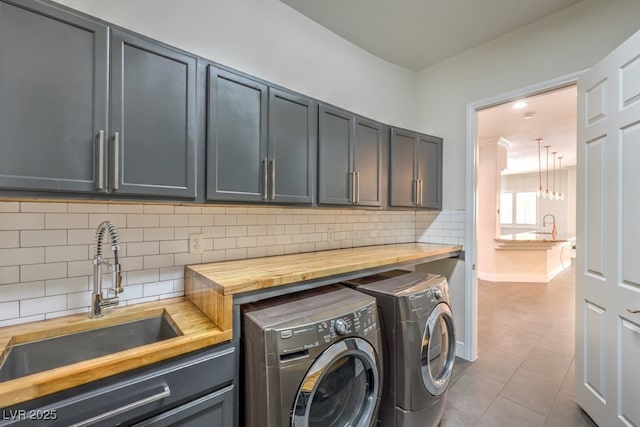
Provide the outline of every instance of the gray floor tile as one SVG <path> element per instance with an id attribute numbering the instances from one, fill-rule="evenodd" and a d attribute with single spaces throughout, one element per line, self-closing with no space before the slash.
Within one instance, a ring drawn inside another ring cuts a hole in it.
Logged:
<path id="1" fill-rule="evenodd" d="M 509 400 L 499 396 L 489 408 L 476 425 L 479 427 L 512 427 L 516 425 L 519 427 L 542 427 L 546 421 L 544 416 Z"/>
<path id="2" fill-rule="evenodd" d="M 474 425 L 477 419 L 461 410 L 456 408 L 449 404 L 447 404 L 444 413 L 443 418 L 439 426 L 440 427 L 469 427 Z"/>
<path id="3" fill-rule="evenodd" d="M 557 381 L 563 381 L 571 365 L 572 357 L 558 353 L 549 351 L 539 347 L 535 347 L 525 360 L 521 367 L 527 370 Z"/>
<path id="4" fill-rule="evenodd" d="M 572 357 L 575 355 L 575 339 L 574 335 L 565 335 L 553 332 L 549 332 L 539 341 L 538 346 L 545 349 Z"/>
<path id="5" fill-rule="evenodd" d="M 575 397 L 575 358 L 574 358 L 568 370 L 564 380 L 561 388 L 561 392 L 573 397 Z"/>
<path id="6" fill-rule="evenodd" d="M 595 423 L 584 413 L 574 400 L 575 398 L 564 393 L 559 393 L 556 401 L 549 415 L 545 424 L 545 427 L 597 427 Z"/>
<path id="7" fill-rule="evenodd" d="M 469 370 L 468 370 L 449 388 L 448 401 L 449 405 L 464 412 L 468 415 L 476 420 L 482 415 L 495 399 L 503 388 L 504 384 L 485 376 Z"/>
<path id="8" fill-rule="evenodd" d="M 501 393 L 503 397 L 537 412 L 543 416 L 547 416 L 552 408 L 561 385 L 561 381 L 555 381 L 524 369 L 520 368 L 512 378 Z"/>
<path id="9" fill-rule="evenodd" d="M 494 379 L 505 384 L 508 382 L 518 369 L 524 360 L 524 357 L 514 355 L 492 348 L 480 351 L 478 358 L 469 368 L 474 371 Z"/>

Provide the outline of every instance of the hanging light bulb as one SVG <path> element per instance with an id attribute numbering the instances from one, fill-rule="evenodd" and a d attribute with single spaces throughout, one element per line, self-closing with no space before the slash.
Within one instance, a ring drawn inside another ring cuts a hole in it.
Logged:
<path id="1" fill-rule="evenodd" d="M 553 189 L 552 193 L 551 200 L 559 200 L 558 196 L 556 192 L 555 181 L 556 183 L 556 157 L 557 153 L 555 150 L 553 153 L 552 151 L 553 159 Z"/>
<path id="2" fill-rule="evenodd" d="M 549 189 L 549 151 L 550 145 L 545 145 L 544 147 L 546 151 L 546 185 L 545 190 L 543 194 L 543 198 L 550 198 L 551 195 Z"/>
<path id="3" fill-rule="evenodd" d="M 537 197 L 539 197 L 543 195 L 542 181 L 541 162 L 541 143 L 542 139 L 538 138 L 537 140 L 536 138 L 538 149 L 538 164 L 539 184 L 537 189 L 536 192 Z"/>
<path id="4" fill-rule="evenodd" d="M 562 162 L 563 156 L 558 156 L 559 164 L 559 187 L 558 200 L 563 201 L 564 199 L 564 194 L 562 191 Z"/>

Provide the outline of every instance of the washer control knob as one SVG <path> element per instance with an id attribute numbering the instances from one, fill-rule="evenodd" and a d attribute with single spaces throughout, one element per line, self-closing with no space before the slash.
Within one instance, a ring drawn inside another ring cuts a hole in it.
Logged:
<path id="1" fill-rule="evenodd" d="M 334 329 L 336 333 L 336 334 L 341 336 L 346 334 L 348 331 L 348 326 L 344 319 L 336 319 L 335 323 L 334 324 Z"/>
<path id="2" fill-rule="evenodd" d="M 436 288 L 435 290 L 434 288 L 434 292 L 433 294 L 436 299 L 437 300 L 438 300 L 442 299 L 443 295 L 442 296 L 442 291 L 440 289 Z"/>

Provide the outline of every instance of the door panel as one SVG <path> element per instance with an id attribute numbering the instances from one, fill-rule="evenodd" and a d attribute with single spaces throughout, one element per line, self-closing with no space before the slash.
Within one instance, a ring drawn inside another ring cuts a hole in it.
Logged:
<path id="1" fill-rule="evenodd" d="M 270 185 L 268 190 L 270 201 L 290 203 L 312 203 L 315 183 L 316 137 L 316 104 L 308 98 L 269 88 L 269 135 Z"/>
<path id="2" fill-rule="evenodd" d="M 585 213 L 577 216 L 576 301 L 577 312 L 576 321 L 576 401 L 600 426 L 624 426 L 640 424 L 640 414 L 637 403 L 637 392 L 640 379 L 640 327 L 640 269 L 635 265 L 640 247 L 637 242 L 640 227 L 636 224 L 640 208 L 637 185 L 640 180 L 640 171 L 637 166 L 640 155 L 640 31 L 616 49 L 581 78 L 578 83 L 578 186 L 577 211 Z"/>
<path id="3" fill-rule="evenodd" d="M 421 191 L 420 206 L 432 209 L 442 209 L 442 196 L 441 192 L 442 186 L 442 139 L 433 137 L 428 137 L 418 136 L 417 159 L 417 167 L 418 171 L 417 178 L 421 181 L 419 189 Z"/>
<path id="4" fill-rule="evenodd" d="M 195 58 L 116 30 L 112 30 L 112 123 L 111 130 L 112 176 L 112 190 L 123 194 L 160 195 L 190 197 L 196 196 L 195 180 L 196 175 L 195 160 L 195 88 L 196 62 Z"/>
<path id="5" fill-rule="evenodd" d="M 346 205 L 352 204 L 352 156 L 351 149 L 353 138 L 353 115 L 327 106 L 320 106 L 319 111 L 319 190 L 318 203 Z"/>
<path id="6" fill-rule="evenodd" d="M 359 118 L 356 118 L 355 129 L 354 160 L 354 171 L 358 174 L 357 183 L 357 204 L 369 206 L 381 206 L 382 202 L 381 180 L 382 174 L 382 160 L 383 128 L 381 124 Z"/>
<path id="7" fill-rule="evenodd" d="M 391 133 L 390 152 L 390 198 L 389 205 L 397 207 L 411 207 L 415 206 L 414 182 L 415 178 L 415 146 L 416 135 L 396 129 L 392 129 Z"/>
<path id="8" fill-rule="evenodd" d="M 105 166 L 105 149 L 99 152 L 98 132 L 107 130 L 107 28 L 103 25 L 44 4 L 30 1 L 21 1 L 18 5 L 0 1 L 0 130 L 0 147 L 11 147 L 0 155 L 0 187 L 10 189 L 94 192 L 98 185 L 98 171 Z"/>
<path id="9" fill-rule="evenodd" d="M 267 137 L 267 87 L 261 83 L 209 66 L 209 99 L 207 151 L 207 199 L 214 199 L 245 201 L 257 201 L 266 199 Z"/>

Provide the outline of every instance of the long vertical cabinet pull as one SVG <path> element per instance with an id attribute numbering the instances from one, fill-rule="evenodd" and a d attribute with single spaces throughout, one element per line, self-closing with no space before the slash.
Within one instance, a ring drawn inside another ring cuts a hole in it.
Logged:
<path id="1" fill-rule="evenodd" d="M 418 206 L 422 206 L 423 204 L 423 180 L 418 180 L 419 187 L 418 190 Z"/>
<path id="2" fill-rule="evenodd" d="M 412 182 L 413 198 L 413 202 L 415 206 L 419 205 L 418 185 L 418 180 L 413 180 Z"/>
<path id="3" fill-rule="evenodd" d="M 262 196 L 262 200 L 267 200 L 268 196 L 268 175 L 267 166 L 268 160 L 269 159 L 265 158 L 262 160 L 263 172 L 263 183 Z"/>
<path id="4" fill-rule="evenodd" d="M 113 154 L 114 158 L 113 175 L 113 190 L 118 190 L 120 183 L 120 137 L 119 132 L 114 132 L 114 139 Z"/>
<path id="5" fill-rule="evenodd" d="M 274 200 L 275 198 L 275 184 L 276 180 L 275 163 L 275 158 L 274 158 L 270 160 L 271 172 L 271 193 L 270 200 Z"/>
<path id="6" fill-rule="evenodd" d="M 349 175 L 350 175 L 351 183 L 351 203 L 354 204 L 356 203 L 356 191 L 355 187 L 356 183 L 355 172 L 350 172 Z"/>
<path id="7" fill-rule="evenodd" d="M 356 204 L 360 203 L 360 172 L 354 172 L 356 176 Z"/>
<path id="8" fill-rule="evenodd" d="M 104 143 L 105 131 L 100 129 L 98 137 L 97 160 L 98 163 L 97 168 L 97 190 L 104 190 Z"/>

